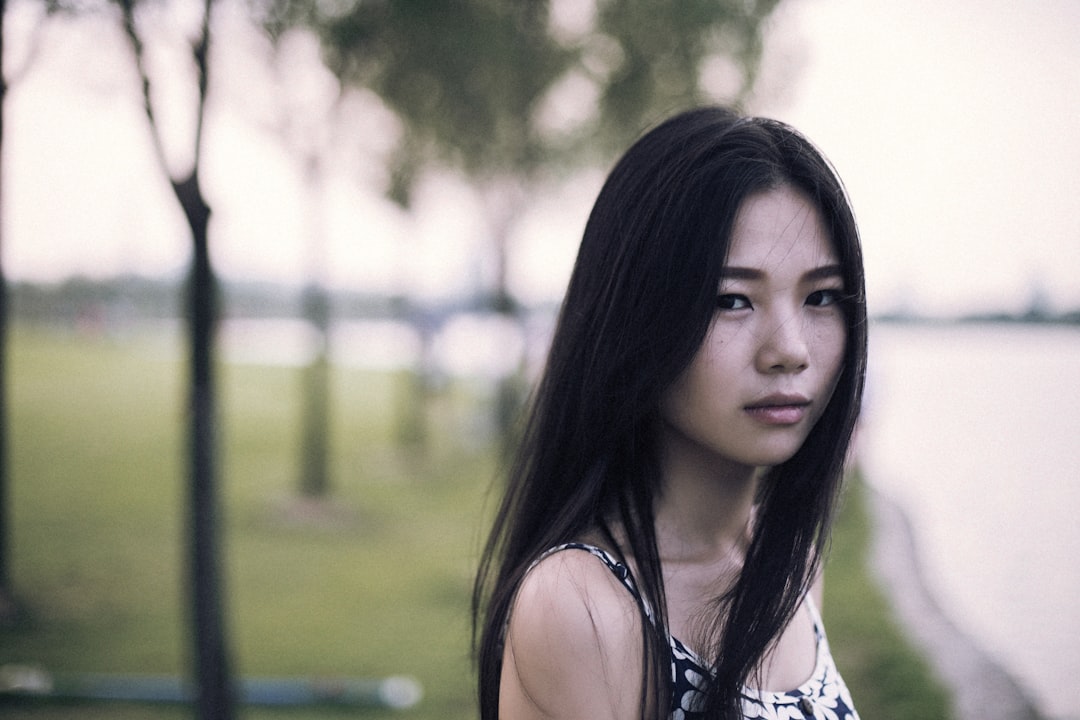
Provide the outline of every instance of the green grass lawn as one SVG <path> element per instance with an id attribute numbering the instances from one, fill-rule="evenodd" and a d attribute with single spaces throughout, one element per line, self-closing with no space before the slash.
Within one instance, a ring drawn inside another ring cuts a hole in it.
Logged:
<path id="1" fill-rule="evenodd" d="M 468 653 L 470 584 L 482 532 L 486 493 L 496 469 L 489 449 L 488 408 L 471 389 L 451 384 L 436 395 L 429 412 L 432 430 L 426 453 L 396 442 L 397 410 L 406 383 L 393 374 L 336 368 L 332 378 L 332 503 L 309 507 L 297 501 L 300 372 L 289 368 L 223 366 L 221 374 L 220 484 L 222 489 L 227 622 L 233 665 L 243 676 L 354 677 L 414 676 L 424 685 L 425 699 L 412 711 L 243 709 L 243 718 L 290 720 L 358 714 L 366 718 L 474 718 L 473 679 Z M 20 328 L 11 337 L 9 362 L 13 581 L 28 614 L 16 628 L 0 631 L 0 663 L 32 663 L 60 673 L 187 674 L 190 652 L 183 581 L 185 364 L 178 337 L 87 338 Z M 829 567 L 826 612 L 833 649 L 864 718 L 945 718 L 945 699 L 887 616 L 887 606 L 862 569 L 867 528 L 858 494 L 850 496 Z M 0 706 L 4 718 L 190 718 L 190 710 L 176 706 L 19 703 Z"/>

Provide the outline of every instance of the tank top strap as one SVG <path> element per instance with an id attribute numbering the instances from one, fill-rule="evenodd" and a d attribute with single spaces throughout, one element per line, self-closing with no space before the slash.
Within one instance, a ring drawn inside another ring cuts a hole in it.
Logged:
<path id="1" fill-rule="evenodd" d="M 571 542 L 552 547 L 546 551 L 534 562 L 534 566 L 545 558 L 555 553 L 569 550 L 578 550 L 588 552 L 603 562 L 633 597 L 650 622 L 655 622 L 655 618 L 651 607 L 638 588 L 628 566 L 624 563 L 619 561 L 604 549 L 591 544 L 576 542 Z"/>

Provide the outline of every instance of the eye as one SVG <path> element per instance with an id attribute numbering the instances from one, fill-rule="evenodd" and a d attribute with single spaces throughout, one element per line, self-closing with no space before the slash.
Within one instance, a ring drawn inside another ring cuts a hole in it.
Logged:
<path id="1" fill-rule="evenodd" d="M 747 297 L 743 295 L 733 294 L 722 294 L 717 297 L 717 304 L 716 306 L 718 310 L 733 310 L 752 309 L 752 305 Z"/>
<path id="2" fill-rule="evenodd" d="M 842 289 L 823 289 L 812 292 L 808 295 L 806 300 L 806 304 L 813 307 L 824 307 L 833 305 L 839 303 L 842 299 Z"/>

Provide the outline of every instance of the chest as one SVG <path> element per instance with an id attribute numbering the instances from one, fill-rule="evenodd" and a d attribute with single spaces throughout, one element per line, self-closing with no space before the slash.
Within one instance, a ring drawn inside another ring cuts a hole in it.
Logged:
<path id="1" fill-rule="evenodd" d="M 724 576 L 728 574 L 724 571 L 683 568 L 664 573 L 669 632 L 702 660 L 710 658 L 708 638 L 711 629 L 716 625 L 715 616 L 720 609 L 714 601 L 725 589 Z M 762 690 L 784 691 L 796 688 L 813 675 L 817 659 L 817 639 L 812 616 L 804 602 L 797 609 L 792 619 L 781 633 L 777 642 L 763 660 L 760 677 L 755 684 Z"/>

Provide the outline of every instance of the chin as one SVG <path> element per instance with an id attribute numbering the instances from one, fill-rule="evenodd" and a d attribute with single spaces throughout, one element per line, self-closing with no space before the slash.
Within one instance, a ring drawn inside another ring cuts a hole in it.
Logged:
<path id="1" fill-rule="evenodd" d="M 787 448 L 767 449 L 755 454 L 749 458 L 747 464 L 756 467 L 770 467 L 782 464 L 786 462 L 792 458 L 801 446 L 797 446 L 793 448 Z"/>

